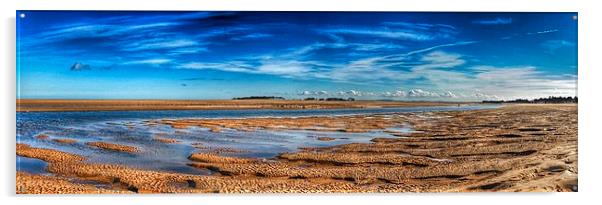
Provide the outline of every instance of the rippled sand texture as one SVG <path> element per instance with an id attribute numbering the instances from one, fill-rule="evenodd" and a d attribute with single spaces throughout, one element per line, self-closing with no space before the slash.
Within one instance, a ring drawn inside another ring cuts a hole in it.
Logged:
<path id="1" fill-rule="evenodd" d="M 151 121 L 147 124 L 152 125 L 157 123 L 170 125 L 173 128 L 182 129 L 194 126 L 206 128 L 214 132 L 218 132 L 225 128 L 242 131 L 269 130 L 302 130 L 311 131 L 334 132 L 367 132 L 375 130 L 384 130 L 387 128 L 402 126 L 406 121 L 407 116 L 412 116 L 411 112 L 410 114 L 398 115 L 394 119 L 388 114 L 376 114 L 368 116 L 363 115 L 345 116 L 329 117 L 331 116 L 309 117 L 283 118 L 272 118 L 274 117 L 260 118 L 232 119 L 188 119 Z M 394 133 L 394 131 L 387 131 Z"/>
<path id="2" fill-rule="evenodd" d="M 134 153 L 139 151 L 138 148 L 131 146 L 117 144 L 104 142 L 89 142 L 85 144 L 94 147 L 96 147 L 102 149 L 115 151 L 122 152 Z"/>
<path id="3" fill-rule="evenodd" d="M 266 160 L 221 156 L 214 153 L 197 153 L 189 156 L 190 166 L 214 171 L 213 175 L 204 176 L 135 169 L 119 165 L 87 163 L 85 157 L 56 150 L 37 148 L 22 144 L 17 144 L 17 155 L 39 159 L 49 162 L 48 171 L 56 175 L 51 177 L 17 173 L 17 193 L 183 193 L 206 192 L 234 193 L 249 192 L 459 192 L 494 191 L 577 191 L 577 105 L 511 105 L 502 108 L 489 110 L 419 113 L 414 117 L 406 118 L 402 121 L 411 125 L 416 131 L 397 138 L 376 138 L 370 143 L 358 143 L 319 148 L 305 148 L 295 153 L 283 153 L 273 159 Z M 275 128 L 284 123 L 288 129 L 310 126 L 316 127 L 316 123 L 294 123 L 308 120 L 297 118 L 279 118 L 278 123 L 262 119 L 252 119 L 238 123 L 214 121 L 162 121 L 171 125 L 197 126 L 236 129 Z M 393 127 L 387 120 L 351 130 L 344 126 L 350 122 L 349 117 L 332 117 L 328 124 L 337 124 L 334 129 L 359 132 L 377 127 Z M 93 181 L 103 186 L 90 186 L 77 180 Z M 363 116 L 362 119 L 379 119 L 379 116 Z M 327 126 L 318 126 L 318 129 L 332 129 Z"/>

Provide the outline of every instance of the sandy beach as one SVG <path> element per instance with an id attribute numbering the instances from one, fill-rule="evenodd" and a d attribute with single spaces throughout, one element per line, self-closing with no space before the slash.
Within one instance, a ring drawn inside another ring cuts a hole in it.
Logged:
<path id="1" fill-rule="evenodd" d="M 233 130 L 250 133 L 256 130 L 310 130 L 318 132 L 330 132 L 358 134 L 381 130 L 396 137 L 376 137 L 366 143 L 349 143 L 320 147 L 304 147 L 295 152 L 283 152 L 272 158 L 264 159 L 227 155 L 228 151 L 206 151 L 202 143 L 190 143 L 198 149 L 187 157 L 187 166 L 197 169 L 210 171 L 210 175 L 199 175 L 137 168 L 119 164 L 91 162 L 83 155 L 49 148 L 38 147 L 21 143 L 17 144 L 17 155 L 42 160 L 48 163 L 47 171 L 52 175 L 46 175 L 17 172 L 17 193 L 27 194 L 42 193 L 47 194 L 94 193 L 224 193 L 337 192 L 475 192 L 479 191 L 512 192 L 518 191 L 535 192 L 577 191 L 577 106 L 572 104 L 508 105 L 495 109 L 387 114 L 341 116 L 229 119 L 164 119 L 145 122 L 144 126 L 166 125 L 180 131 L 192 128 L 207 129 L 218 133 L 224 130 Z M 85 146 L 94 146 L 107 152 L 123 152 L 135 155 L 140 149 L 135 146 L 135 142 L 125 145 L 96 142 L 81 143 Z M 162 134 L 152 139 L 158 143 L 173 145 L 185 143 Z M 390 128 L 400 124 L 411 125 L 413 132 L 403 132 Z M 34 106 L 26 108 L 32 111 Z"/>

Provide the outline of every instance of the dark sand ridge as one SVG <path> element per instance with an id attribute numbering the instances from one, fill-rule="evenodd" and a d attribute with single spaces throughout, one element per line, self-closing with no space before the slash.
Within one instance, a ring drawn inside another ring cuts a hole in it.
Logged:
<path id="1" fill-rule="evenodd" d="M 69 139 L 63 138 L 65 139 L 52 139 L 52 141 L 60 143 L 68 144 L 72 144 L 77 143 L 77 140 L 73 139 Z"/>
<path id="2" fill-rule="evenodd" d="M 17 111 L 26 111 L 30 112 L 37 111 L 98 111 L 121 110 L 129 111 L 132 110 L 207 110 L 230 109 L 324 109 L 347 108 L 370 108 L 393 107 L 430 106 L 456 105 L 459 103 L 433 102 L 404 102 L 382 101 L 313 101 L 291 100 L 53 100 L 31 99 L 17 99 Z"/>
<path id="3" fill-rule="evenodd" d="M 217 174 L 209 176 L 190 175 L 133 169 L 125 166 L 86 163 L 80 156 L 54 150 L 35 148 L 20 143 L 17 147 L 17 155 L 36 158 L 49 162 L 49 171 L 58 175 L 93 180 L 110 184 L 117 190 L 125 188 L 137 193 L 176 192 L 409 192 L 506 191 L 577 191 L 577 105 L 513 105 L 491 110 L 435 112 L 420 118 L 410 117 L 402 121 L 412 125 L 418 132 L 409 134 L 407 138 L 377 138 L 371 143 L 355 143 L 323 148 L 306 148 L 296 153 L 284 153 L 274 160 L 243 159 L 207 153 L 192 154 L 190 166 L 212 170 Z M 17 179 L 17 188 L 31 181 L 27 178 Z M 252 121 L 249 129 L 262 126 L 259 121 Z M 281 122 L 294 121 L 300 118 L 281 118 Z M 45 181 L 45 186 L 64 186 Z M 352 121 L 341 118 L 340 125 Z M 388 126 L 386 121 L 373 126 Z M 380 116 L 365 116 L 369 119 L 378 119 Z M 48 188 L 45 193 L 57 193 Z M 186 126 L 204 126 L 193 123 Z"/>

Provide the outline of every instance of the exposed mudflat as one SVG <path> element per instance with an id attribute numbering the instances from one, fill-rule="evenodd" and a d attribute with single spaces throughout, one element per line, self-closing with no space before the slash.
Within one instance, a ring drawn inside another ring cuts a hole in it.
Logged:
<path id="1" fill-rule="evenodd" d="M 404 107 L 423 106 L 436 106 L 455 105 L 458 103 L 432 102 L 410 102 L 388 101 L 315 101 L 293 100 L 59 100 L 37 99 L 19 99 L 17 102 L 17 111 L 30 112 L 53 111 L 97 111 L 122 110 L 126 111 L 139 110 L 209 110 L 234 109 L 321 109 L 360 108 Z"/>
<path id="2" fill-rule="evenodd" d="M 315 147 L 310 146 L 294 152 L 285 152 L 271 158 L 242 157 L 223 153 L 238 150 L 204 151 L 203 143 L 196 143 L 197 151 L 186 158 L 190 167 L 210 173 L 206 175 L 192 174 L 136 168 L 127 165 L 89 161 L 85 155 L 48 148 L 42 148 L 24 144 L 17 144 L 17 155 L 42 160 L 48 163 L 47 171 L 54 176 L 38 175 L 18 172 L 16 185 L 18 193 L 174 193 L 223 192 L 227 193 L 262 192 L 463 192 L 486 191 L 577 191 L 577 105 L 510 105 L 501 108 L 484 110 L 446 111 L 397 114 L 372 114 L 348 116 L 223 119 L 188 119 L 147 121 L 144 126 L 168 125 L 176 129 L 202 128 L 218 132 L 225 130 L 234 130 L 251 133 L 255 130 L 283 130 L 323 132 L 334 132 L 351 136 L 360 133 L 371 133 L 379 129 L 386 137 L 373 139 L 368 143 L 347 143 L 329 146 Z M 154 139 L 163 144 L 177 143 L 161 136 Z M 412 132 L 400 132 L 399 125 L 410 125 Z M 102 146 L 108 148 L 118 145 Z"/>

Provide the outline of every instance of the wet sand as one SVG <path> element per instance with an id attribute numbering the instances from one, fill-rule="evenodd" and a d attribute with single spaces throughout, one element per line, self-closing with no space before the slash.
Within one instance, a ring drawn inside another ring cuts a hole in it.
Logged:
<path id="1" fill-rule="evenodd" d="M 72 144 L 77 143 L 77 140 L 71 139 L 51 139 L 55 142 L 67 144 Z"/>
<path id="2" fill-rule="evenodd" d="M 372 108 L 395 107 L 426 106 L 435 106 L 456 105 L 459 103 L 431 102 L 404 102 L 382 101 L 313 101 L 291 100 L 53 100 L 31 99 L 17 99 L 17 112 L 24 112 L 49 111 L 112 111 L 121 110 L 125 111 L 142 110 L 209 110 L 232 109 L 329 109 L 352 108 Z"/>
<path id="3" fill-rule="evenodd" d="M 307 117 L 285 118 L 275 117 L 255 118 L 233 119 L 183 119 L 173 120 L 167 119 L 156 121 L 152 121 L 146 122 L 150 125 L 157 124 L 165 124 L 177 129 L 183 129 L 191 127 L 199 127 L 206 128 L 214 132 L 218 132 L 224 128 L 242 131 L 267 130 L 303 130 L 327 132 L 341 132 L 358 133 L 367 132 L 373 130 L 379 130 L 391 127 L 400 126 L 407 122 L 405 117 L 396 119 L 389 119 L 388 114 L 375 114 L 370 116 L 360 115 L 331 117 L 333 116 Z"/>
<path id="4" fill-rule="evenodd" d="M 137 169 L 122 165 L 91 163 L 83 156 L 51 149 L 39 148 L 17 143 L 17 155 L 48 161 L 48 170 L 54 177 L 17 173 L 17 193 L 199 193 L 330 192 L 467 192 L 490 191 L 512 192 L 517 191 L 536 192 L 577 191 L 577 105 L 508 105 L 497 109 L 464 111 L 424 112 L 398 116 L 394 118 L 383 115 L 364 115 L 331 117 L 269 118 L 189 120 L 161 120 L 157 122 L 175 127 L 195 127 L 244 130 L 265 129 L 293 129 L 336 130 L 343 133 L 366 132 L 375 129 L 385 129 L 402 124 L 410 124 L 416 132 L 402 134 L 390 129 L 391 134 L 398 134 L 399 138 L 374 138 L 371 143 L 356 143 L 318 148 L 307 147 L 297 152 L 283 153 L 272 159 L 240 158 L 211 153 L 198 152 L 189 156 L 189 166 L 212 171 L 212 175 L 197 175 Z M 103 186 L 92 186 L 77 181 L 92 181 Z"/>

